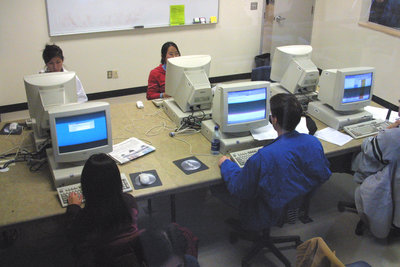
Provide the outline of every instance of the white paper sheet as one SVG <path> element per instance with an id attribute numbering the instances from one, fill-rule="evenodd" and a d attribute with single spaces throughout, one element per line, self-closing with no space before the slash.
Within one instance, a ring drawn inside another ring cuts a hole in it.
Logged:
<path id="1" fill-rule="evenodd" d="M 251 130 L 251 133 L 254 139 L 257 140 L 263 140 L 274 139 L 278 137 L 277 133 L 273 127 L 271 123 L 270 123 L 266 126 Z"/>
<path id="2" fill-rule="evenodd" d="M 328 128 L 325 128 L 316 132 L 314 136 L 325 141 L 341 146 L 342 146 L 347 143 L 353 139 L 352 137 L 346 134 L 340 132 L 330 127 L 326 127 Z"/>
<path id="3" fill-rule="evenodd" d="M 136 138 L 132 137 L 120 143 L 113 145 L 113 151 L 108 154 L 118 162 L 118 163 L 123 164 L 130 161 L 147 154 L 155 150 L 155 148 L 154 147 L 147 144 Z"/>
<path id="4" fill-rule="evenodd" d="M 252 135 L 255 140 L 265 140 L 274 139 L 278 137 L 277 133 L 273 127 L 271 123 L 270 123 L 266 126 L 264 126 L 250 131 Z M 301 117 L 301 119 L 299 123 L 296 128 L 296 130 L 300 133 L 304 133 L 308 134 L 310 132 L 309 131 L 306 125 L 306 119 L 305 117 Z"/>
<path id="5" fill-rule="evenodd" d="M 388 109 L 384 108 L 375 107 L 371 106 L 368 106 L 364 108 L 364 109 L 369 112 L 373 115 L 374 119 L 386 120 L 387 112 L 388 114 Z M 392 122 L 394 122 L 398 117 L 398 112 L 392 111 L 390 115 L 389 121 Z"/>

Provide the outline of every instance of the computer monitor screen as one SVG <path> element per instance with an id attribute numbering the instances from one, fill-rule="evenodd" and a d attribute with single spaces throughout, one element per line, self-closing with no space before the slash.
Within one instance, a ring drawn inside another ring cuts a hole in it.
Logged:
<path id="1" fill-rule="evenodd" d="M 369 105 L 373 95 L 374 79 L 374 68 L 370 67 L 353 67 L 355 68 L 334 69 L 324 70 L 321 75 L 319 83 L 319 90 L 318 97 L 320 101 L 330 106 L 337 111 L 355 111 Z"/>
<path id="2" fill-rule="evenodd" d="M 262 81 L 256 81 L 252 82 L 246 82 L 227 84 L 220 84 L 216 89 L 214 96 L 212 110 L 212 117 L 214 121 L 220 128 L 221 132 L 226 133 L 234 133 L 247 132 L 251 130 L 268 124 L 269 112 L 269 101 L 270 83 Z"/>
<path id="3" fill-rule="evenodd" d="M 29 113 L 32 120 L 34 133 L 36 137 L 47 137 L 49 126 L 47 109 L 50 107 L 64 104 L 77 102 L 76 83 L 76 76 L 75 72 L 55 72 L 51 73 L 28 75 L 24 77 L 24 81 L 28 105 Z"/>
<path id="4" fill-rule="evenodd" d="M 273 56 L 271 68 L 271 80 L 278 82 L 288 91 L 291 93 L 301 93 L 315 91 L 319 76 L 319 72 L 316 66 L 311 60 L 312 47 L 308 45 L 292 45 L 290 46 L 284 46 L 276 48 Z"/>
<path id="5" fill-rule="evenodd" d="M 55 162 L 70 162 L 86 160 L 90 155 L 102 152 L 107 153 L 112 151 L 112 140 L 109 105 L 108 103 L 98 102 L 89 102 L 87 103 L 79 103 L 50 108 L 49 111 L 49 119 L 53 150 Z"/>
<path id="6" fill-rule="evenodd" d="M 368 72 L 370 73 L 365 73 L 345 76 L 344 81 L 344 92 L 343 96 L 342 103 L 349 103 L 368 100 L 371 98 L 372 78 L 372 72 Z"/>
<path id="7" fill-rule="evenodd" d="M 211 56 L 207 55 L 194 55 L 190 56 L 182 56 L 168 59 L 166 74 L 165 93 L 168 95 L 173 97 L 176 103 L 183 112 L 211 108 L 212 96 L 211 86 L 208 77 L 210 68 Z"/>

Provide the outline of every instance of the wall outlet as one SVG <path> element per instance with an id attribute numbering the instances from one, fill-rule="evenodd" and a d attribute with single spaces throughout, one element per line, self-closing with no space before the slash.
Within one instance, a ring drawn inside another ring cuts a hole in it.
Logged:
<path id="1" fill-rule="evenodd" d="M 251 2 L 250 9 L 251 10 L 257 10 L 258 6 L 258 2 Z"/>
<path id="2" fill-rule="evenodd" d="M 112 77 L 113 79 L 117 79 L 118 77 L 118 72 L 119 71 L 116 70 L 112 71 Z"/>
<path id="3" fill-rule="evenodd" d="M 107 71 L 107 79 L 112 79 L 113 75 L 113 71 Z"/>

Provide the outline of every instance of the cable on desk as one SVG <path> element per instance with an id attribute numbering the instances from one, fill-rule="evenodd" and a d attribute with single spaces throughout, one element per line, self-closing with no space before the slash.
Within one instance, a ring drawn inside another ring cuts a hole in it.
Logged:
<path id="1" fill-rule="evenodd" d="M 150 136 L 155 136 L 166 130 L 170 131 L 174 129 L 174 127 L 170 126 L 169 127 L 165 121 L 169 121 L 171 120 L 160 115 L 161 113 L 165 113 L 161 111 L 163 110 L 159 110 L 155 112 L 150 114 L 143 114 L 142 118 L 140 119 L 130 119 L 131 123 L 131 125 L 126 125 L 124 129 L 126 131 L 131 133 L 135 133 L 129 129 L 130 126 L 134 127 L 134 122 L 146 119 L 146 116 L 156 116 L 164 120 L 166 120 L 161 122 L 161 125 L 154 126 L 146 131 L 145 134 L 145 136 L 152 137 Z M 146 141 L 150 143 L 152 142 Z"/>
<path id="2" fill-rule="evenodd" d="M 10 164 L 20 162 L 27 162 L 30 171 L 34 172 L 39 170 L 46 162 L 47 164 L 47 160 L 43 154 L 24 152 L 25 153 L 20 153 L 14 157 L 14 158 L 7 161 L 2 165 L 4 166 L 0 166 L 0 169 L 6 169 Z"/>
<path id="3" fill-rule="evenodd" d="M 39 170 L 43 167 L 43 165 L 47 163 L 47 160 L 46 159 L 42 159 L 40 160 L 31 160 L 29 165 L 30 165 L 29 169 L 31 172 L 35 172 Z"/>
<path id="4" fill-rule="evenodd" d="M 198 110 L 202 112 L 202 117 L 198 117 L 194 116 L 194 110 L 192 107 L 192 114 L 182 119 L 181 124 L 181 125 L 172 132 L 170 132 L 169 136 L 173 137 L 179 134 L 187 134 L 185 135 L 191 134 L 195 134 L 201 131 L 201 122 L 205 119 L 206 115 L 202 109 Z M 200 106 L 197 107 L 200 108 Z"/>
<path id="5" fill-rule="evenodd" d="M 202 117 L 198 117 L 194 116 L 194 113 L 195 111 L 192 107 L 192 114 L 182 119 L 182 120 L 180 128 L 192 128 L 197 130 L 201 129 L 201 123 L 204 119 L 206 116 L 206 115 L 202 109 L 200 109 L 198 110 L 202 113 Z M 199 106 L 198 106 L 199 108 L 201 107 Z"/>
<path id="6" fill-rule="evenodd" d="M 18 148 L 16 153 L 11 153 L 4 155 L 0 157 L 3 158 L 14 156 L 14 158 L 7 161 L 2 165 L 4 166 L 0 166 L 0 169 L 6 169 L 10 164 L 20 162 L 27 162 L 30 167 L 30 171 L 37 171 L 47 162 L 46 158 L 46 154 L 45 150 L 50 141 L 48 138 L 47 140 L 43 142 L 39 151 L 37 152 L 30 152 L 20 146 L 17 147 Z M 20 144 L 20 145 L 23 143 L 24 139 L 23 139 Z"/>
<path id="7" fill-rule="evenodd" d="M 167 125 L 165 121 L 161 122 L 161 125 L 158 125 L 153 127 L 146 131 L 145 136 L 152 137 L 150 136 L 155 136 L 159 134 L 163 131 L 166 130 L 170 130 L 174 129 L 168 126 Z M 151 133 L 154 132 L 155 130 L 155 133 Z"/>
<path id="8" fill-rule="evenodd" d="M 185 143 L 185 144 L 189 145 L 189 151 L 190 155 L 197 156 L 214 156 L 214 157 L 216 156 L 210 153 L 204 154 L 206 153 L 193 153 L 192 149 L 192 145 L 188 142 L 187 141 L 177 137 L 175 138 L 173 139 L 175 139 Z"/>

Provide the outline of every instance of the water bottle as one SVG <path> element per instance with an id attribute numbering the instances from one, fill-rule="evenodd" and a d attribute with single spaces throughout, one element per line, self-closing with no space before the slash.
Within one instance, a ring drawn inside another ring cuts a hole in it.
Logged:
<path id="1" fill-rule="evenodd" d="M 217 125 L 214 127 L 214 131 L 211 144 L 211 154 L 216 155 L 220 154 L 219 153 L 220 147 L 220 135 L 219 128 Z"/>

